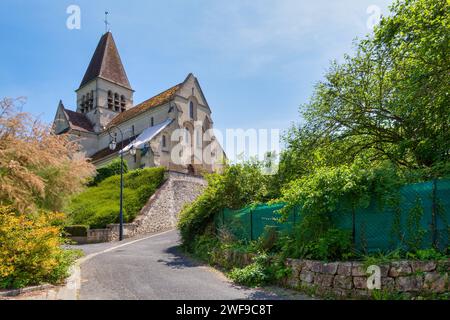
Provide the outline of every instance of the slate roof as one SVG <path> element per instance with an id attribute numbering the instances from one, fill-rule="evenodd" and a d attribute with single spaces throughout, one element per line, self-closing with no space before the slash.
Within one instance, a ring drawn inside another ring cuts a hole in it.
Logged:
<path id="1" fill-rule="evenodd" d="M 101 38 L 96 49 L 80 85 L 82 87 L 92 80 L 98 77 L 105 79 L 127 88 L 131 89 L 129 81 L 124 68 L 118 51 L 111 32 L 106 32 Z"/>

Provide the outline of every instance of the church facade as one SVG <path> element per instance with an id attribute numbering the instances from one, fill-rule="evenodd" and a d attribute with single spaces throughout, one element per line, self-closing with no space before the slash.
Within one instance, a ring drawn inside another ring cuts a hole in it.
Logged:
<path id="1" fill-rule="evenodd" d="M 53 126 L 55 134 L 69 134 L 71 138 L 77 140 L 82 148 L 82 152 L 98 167 L 104 166 L 122 153 L 131 169 L 159 166 L 165 167 L 169 170 L 183 173 L 196 174 L 207 172 L 217 172 L 222 170 L 225 157 L 223 150 L 213 133 L 213 124 L 210 107 L 195 76 L 191 73 L 181 82 L 141 103 L 134 105 L 133 97 L 134 91 L 131 87 L 111 32 L 107 32 L 101 38 L 79 87 L 77 91 L 76 111 L 68 110 L 60 100 Z"/>

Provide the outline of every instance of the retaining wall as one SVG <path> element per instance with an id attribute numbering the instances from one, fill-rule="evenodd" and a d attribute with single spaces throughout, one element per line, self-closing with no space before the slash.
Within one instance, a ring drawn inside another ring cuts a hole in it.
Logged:
<path id="1" fill-rule="evenodd" d="M 367 286 L 367 281 L 370 274 L 361 262 L 336 262 L 326 263 L 318 261 L 307 260 L 287 259 L 286 266 L 290 267 L 292 271 L 291 275 L 282 281 L 283 285 L 295 289 L 312 289 L 319 294 L 331 294 L 337 297 L 357 297 L 362 298 L 371 296 L 371 292 Z M 414 296 L 425 293 L 444 293 L 449 291 L 449 279 L 448 275 L 450 267 L 450 260 L 442 261 L 403 261 L 393 262 L 389 264 L 380 265 L 381 275 L 381 286 L 380 290 Z"/>
<path id="2" fill-rule="evenodd" d="M 167 172 L 165 181 L 161 187 L 151 196 L 136 218 L 133 222 L 124 224 L 124 238 L 128 238 L 151 233 L 173 229 L 176 225 L 179 213 L 182 209 L 184 205 L 193 201 L 202 193 L 207 184 L 206 180 L 200 177 L 174 172 Z M 116 241 L 119 237 L 119 224 L 109 224 L 106 229 L 93 229 L 88 231 L 87 237 L 79 238 L 71 238 L 79 243 L 92 243 Z"/>

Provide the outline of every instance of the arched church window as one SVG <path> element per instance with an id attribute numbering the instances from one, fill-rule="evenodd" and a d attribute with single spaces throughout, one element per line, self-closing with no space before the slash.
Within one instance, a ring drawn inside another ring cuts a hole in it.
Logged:
<path id="1" fill-rule="evenodd" d="M 151 117 L 150 124 L 151 122 L 151 127 L 155 126 L 154 125 L 154 117 Z"/>
<path id="2" fill-rule="evenodd" d="M 120 107 L 119 103 L 120 103 L 119 99 L 119 95 L 118 93 L 114 93 L 114 108 L 116 112 L 119 112 L 120 111 Z"/>
<path id="3" fill-rule="evenodd" d="M 88 112 L 90 108 L 91 95 L 88 91 L 88 93 L 86 93 L 85 109 L 86 112 Z"/>
<path id="4" fill-rule="evenodd" d="M 91 92 L 86 94 L 86 99 L 87 99 L 86 103 L 87 103 L 86 109 L 88 110 L 92 110 L 93 109 L 94 101 L 94 91 L 92 90 Z"/>
<path id="5" fill-rule="evenodd" d="M 191 119 L 194 119 L 194 105 L 192 101 L 190 101 L 189 106 L 189 114 Z"/>
<path id="6" fill-rule="evenodd" d="M 124 112 L 126 108 L 126 100 L 124 95 L 122 95 L 121 94 L 120 99 L 121 112 Z"/>
<path id="7" fill-rule="evenodd" d="M 165 148 L 166 148 L 167 144 L 166 140 L 166 136 L 164 134 L 162 137 L 162 147 Z"/>
<path id="8" fill-rule="evenodd" d="M 81 101 L 80 105 L 80 109 L 81 113 L 84 113 L 85 103 L 86 103 L 86 99 L 85 95 L 83 95 Z"/>
<path id="9" fill-rule="evenodd" d="M 112 110 L 113 108 L 113 94 L 111 90 L 109 90 L 108 93 L 108 109 Z"/>

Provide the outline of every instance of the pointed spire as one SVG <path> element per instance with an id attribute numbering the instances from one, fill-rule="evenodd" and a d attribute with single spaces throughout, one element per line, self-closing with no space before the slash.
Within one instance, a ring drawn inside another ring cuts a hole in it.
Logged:
<path id="1" fill-rule="evenodd" d="M 111 32 L 106 32 L 101 38 L 84 76 L 80 85 L 80 89 L 90 81 L 98 77 L 111 81 L 126 88 L 131 89 L 130 83 L 129 82 L 119 54 Z"/>

